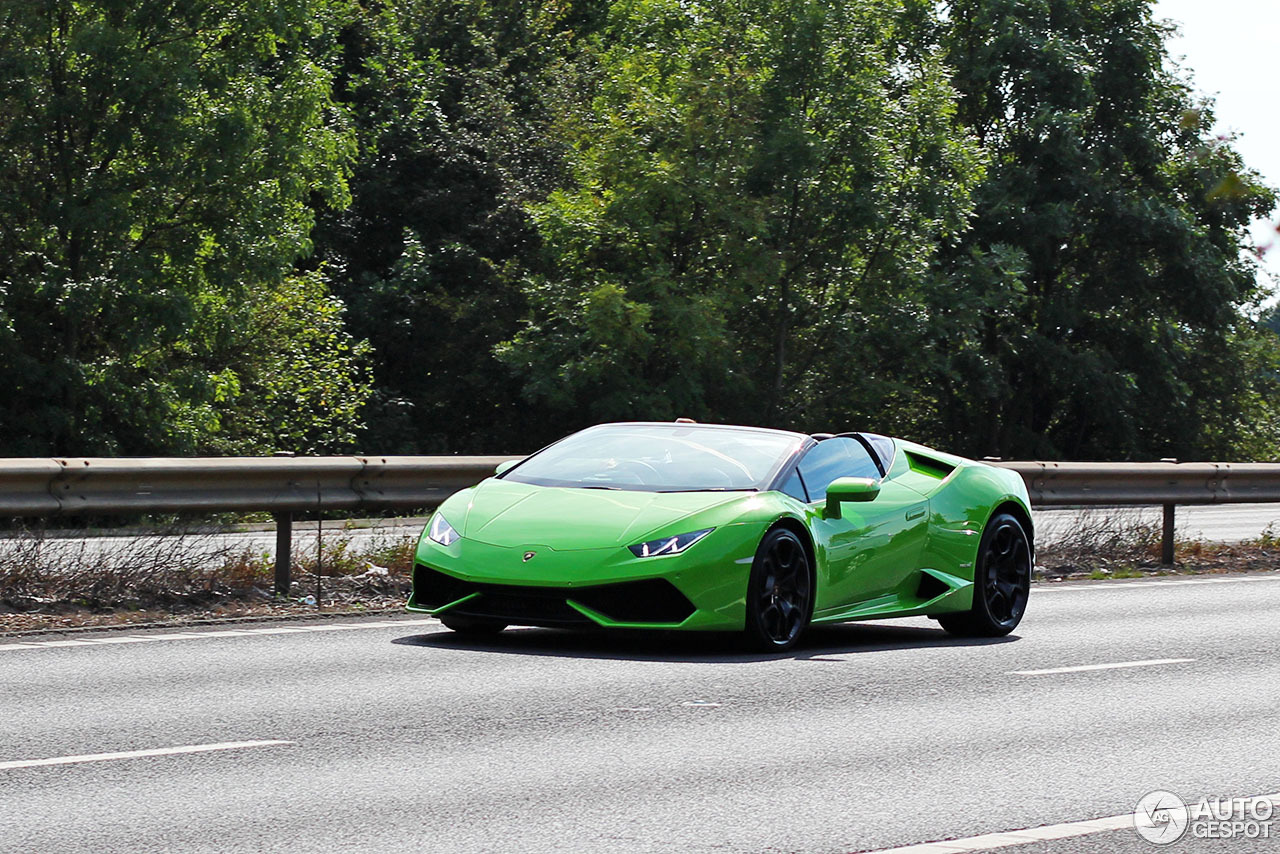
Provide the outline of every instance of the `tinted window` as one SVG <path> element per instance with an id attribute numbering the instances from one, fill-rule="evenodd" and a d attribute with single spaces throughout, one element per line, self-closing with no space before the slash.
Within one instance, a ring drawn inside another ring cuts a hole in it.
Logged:
<path id="1" fill-rule="evenodd" d="M 568 437 L 535 454 L 501 476 L 505 480 L 555 487 L 585 487 L 647 491 L 755 490 L 765 487 L 804 438 L 796 434 L 747 428 L 653 424 L 611 424 L 590 428 Z"/>
<path id="2" fill-rule="evenodd" d="M 887 437 L 875 434 L 863 433 L 863 437 L 869 441 L 878 457 L 886 473 L 892 468 L 895 449 L 893 440 Z"/>
<path id="3" fill-rule="evenodd" d="M 808 452 L 798 466 L 811 500 L 815 501 L 824 499 L 828 485 L 838 477 L 862 477 L 878 479 L 880 474 L 874 462 L 863 446 L 854 439 L 839 437 L 822 441 Z"/>
<path id="4" fill-rule="evenodd" d="M 790 475 L 782 485 L 780 491 L 795 498 L 800 501 L 807 502 L 808 498 L 805 490 L 796 470 L 793 470 Z"/>

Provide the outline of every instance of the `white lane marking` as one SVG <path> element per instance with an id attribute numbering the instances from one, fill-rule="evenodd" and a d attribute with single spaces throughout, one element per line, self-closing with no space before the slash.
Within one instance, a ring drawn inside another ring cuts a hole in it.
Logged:
<path id="1" fill-rule="evenodd" d="M 67 756 L 42 759 L 22 760 L 0 762 L 1 770 L 132 759 L 138 758 L 176 755 L 295 744 L 297 742 L 282 740 L 260 740 L 254 741 L 233 742 L 182 746 L 168 748 Z"/>
<path id="2" fill-rule="evenodd" d="M 964 852 L 985 851 L 1057 839 L 1077 837 L 1134 828 L 1134 815 L 1132 811 L 1119 815 L 1090 820 L 1057 824 L 941 841 L 888 848 L 877 849 L 867 854 L 960 854 Z M 1275 805 L 1280 805 L 1280 793 L 1241 799 L 1245 801 L 1269 801 Z"/>
<path id="3" fill-rule="evenodd" d="M 95 640 L 94 643 L 99 644 L 118 644 L 147 642 L 148 638 L 137 636 L 124 636 L 122 637 L 101 638 Z M 30 648 L 38 648 L 34 645 L 22 644 Z"/>
<path id="4" fill-rule="evenodd" d="M 1185 579 L 1162 578 L 1158 580 L 1114 581 L 1090 584 L 1042 582 L 1035 585 L 1032 591 L 1037 595 L 1041 593 L 1061 593 L 1090 590 L 1102 590 L 1131 589 L 1152 587 L 1259 582 L 1273 582 L 1280 581 L 1280 574 L 1259 577 L 1237 578 Z"/>
<path id="5" fill-rule="evenodd" d="M 1173 658 L 1088 665 L 1064 667 L 1047 669 L 1010 671 L 1014 675 L 1020 675 L 1031 676 L 1130 668 L 1159 666 L 1194 662 L 1194 659 L 1184 658 Z"/>
<path id="6" fill-rule="evenodd" d="M 220 630 L 203 632 L 159 633 L 152 635 L 133 635 L 72 640 L 26 641 L 0 645 L 0 652 L 43 648 L 72 647 L 198 639 L 325 632 L 421 625 L 435 623 L 435 619 L 413 619 L 409 620 L 393 620 L 359 623 L 345 623 L 283 628 L 279 627 L 252 629 Z"/>

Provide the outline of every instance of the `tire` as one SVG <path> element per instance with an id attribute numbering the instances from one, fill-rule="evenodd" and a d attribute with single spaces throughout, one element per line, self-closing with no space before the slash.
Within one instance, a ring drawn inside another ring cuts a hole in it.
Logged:
<path id="1" fill-rule="evenodd" d="M 440 620 L 445 627 L 459 634 L 470 636 L 490 636 L 498 634 L 508 626 L 499 622 L 461 615 L 441 615 Z"/>
<path id="2" fill-rule="evenodd" d="M 1009 634 L 1019 623 L 1024 615 L 1028 599 L 1032 565 L 1031 543 L 1022 523 L 1013 515 L 999 512 L 988 521 L 980 541 L 975 569 L 972 608 L 965 612 L 939 615 L 938 620 L 943 628 L 955 635 L 975 637 L 1000 637 Z"/>
<path id="3" fill-rule="evenodd" d="M 773 652 L 789 650 L 796 645 L 811 620 L 813 609 L 813 572 L 807 549 L 795 533 L 785 528 L 775 528 L 766 535 L 757 549 L 747 587 L 746 614 L 746 636 L 752 647 Z"/>

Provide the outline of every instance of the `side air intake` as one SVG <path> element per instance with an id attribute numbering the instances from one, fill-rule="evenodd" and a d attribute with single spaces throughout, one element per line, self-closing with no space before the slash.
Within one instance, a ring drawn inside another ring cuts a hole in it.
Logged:
<path id="1" fill-rule="evenodd" d="M 927 571 L 922 570 L 916 596 L 920 599 L 926 601 L 936 598 L 950 591 L 951 587 Z"/>

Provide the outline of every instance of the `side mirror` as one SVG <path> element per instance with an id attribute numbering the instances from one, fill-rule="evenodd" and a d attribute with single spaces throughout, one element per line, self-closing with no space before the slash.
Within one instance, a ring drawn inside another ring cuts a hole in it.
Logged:
<path id="1" fill-rule="evenodd" d="M 498 464 L 495 469 L 495 476 L 501 475 L 522 461 L 518 459 L 504 461 Z"/>
<path id="2" fill-rule="evenodd" d="M 836 479 L 828 486 L 826 496 L 826 517 L 831 518 L 841 518 L 841 512 L 840 503 L 845 502 L 865 502 L 874 500 L 878 495 L 881 488 L 880 481 L 872 478 L 843 477 Z"/>

